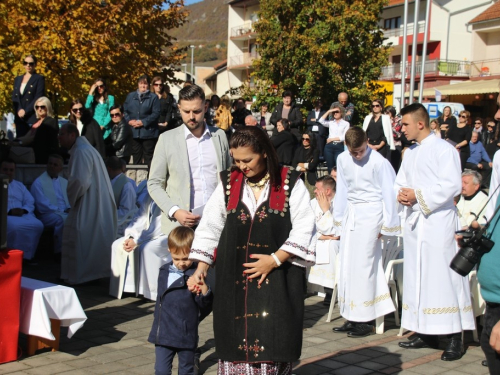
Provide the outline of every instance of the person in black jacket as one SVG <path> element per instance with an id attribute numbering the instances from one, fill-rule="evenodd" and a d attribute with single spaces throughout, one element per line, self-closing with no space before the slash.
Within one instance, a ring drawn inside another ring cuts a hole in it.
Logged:
<path id="1" fill-rule="evenodd" d="M 81 136 L 84 136 L 89 142 L 99 153 L 105 159 L 105 146 L 100 125 L 93 118 L 91 111 L 85 108 L 82 101 L 79 99 L 73 99 L 71 107 L 71 113 L 69 117 L 70 122 L 76 126 L 79 131 Z"/>
<path id="2" fill-rule="evenodd" d="M 132 127 L 133 135 L 132 152 L 134 164 L 150 164 L 152 159 L 155 146 L 159 136 L 158 119 L 160 117 L 161 105 L 157 95 L 149 91 L 149 85 L 150 79 L 146 74 L 138 78 L 138 90 L 128 94 L 124 104 L 124 117 L 126 122 Z"/>
<path id="3" fill-rule="evenodd" d="M 28 133 L 22 137 L 18 137 L 13 144 L 14 146 L 32 147 L 34 152 L 36 164 L 46 164 L 48 161 L 49 155 L 57 153 L 59 145 L 58 136 L 59 128 L 57 120 L 55 118 L 50 100 L 46 97 L 42 97 L 38 98 L 34 105 L 37 121 L 32 126 Z"/>
<path id="4" fill-rule="evenodd" d="M 28 55 L 24 59 L 23 63 L 26 73 L 23 75 L 16 77 L 14 81 L 14 87 L 12 95 L 13 111 L 15 116 L 16 132 L 16 137 L 21 137 L 27 134 L 31 127 L 37 120 L 36 114 L 34 109 L 35 103 L 40 97 L 44 96 L 45 88 L 45 80 L 43 76 L 36 73 L 36 65 L 37 61 L 36 57 L 32 55 Z"/>
<path id="5" fill-rule="evenodd" d="M 283 118 L 287 119 L 290 124 L 291 133 L 296 137 L 297 141 L 301 140 L 301 135 L 300 128 L 303 123 L 303 119 L 298 105 L 293 102 L 293 96 L 291 92 L 287 90 L 283 92 L 282 96 L 283 98 L 283 102 L 279 104 L 274 110 L 270 119 L 270 123 L 276 126 L 278 121 Z"/>
<path id="6" fill-rule="evenodd" d="M 191 277 L 196 269 L 197 264 L 188 259 L 195 231 L 188 227 L 179 226 L 173 229 L 170 233 L 168 239 L 168 248 L 173 260 L 160 268 L 158 280 L 158 292 L 153 324 L 148 340 L 155 345 L 155 374 L 171 374 L 172 363 L 174 356 L 178 354 L 179 366 L 178 374 L 194 374 L 194 366 L 195 352 L 198 341 L 198 323 L 212 311 L 213 294 L 204 281 L 198 286 Z"/>
<path id="7" fill-rule="evenodd" d="M 245 118 L 249 115 L 251 115 L 251 111 L 246 108 L 245 105 L 245 101 L 243 98 L 239 98 L 236 102 L 236 108 L 234 112 L 232 114 L 232 122 L 231 126 L 236 130 L 240 128 L 245 126 Z"/>
<path id="8" fill-rule="evenodd" d="M 281 165 L 290 166 L 292 165 L 292 163 L 297 142 L 295 137 L 291 134 L 290 129 L 290 122 L 286 119 L 280 119 L 277 123 L 277 134 L 270 139 L 275 149 L 278 156 L 278 159 Z"/>
<path id="9" fill-rule="evenodd" d="M 321 99 L 317 99 L 314 103 L 314 108 L 309 113 L 307 117 L 307 130 L 311 132 L 315 135 L 317 147 L 319 151 L 320 158 L 323 158 L 323 154 L 326 143 L 328 136 L 328 128 L 324 127 L 319 123 L 319 119 L 323 116 L 326 111 L 322 108 L 323 104 Z"/>
<path id="10" fill-rule="evenodd" d="M 127 164 L 130 160 L 133 136 L 132 129 L 125 122 L 123 118 L 123 108 L 118 105 L 113 105 L 110 110 L 111 122 L 110 126 L 112 130 L 110 137 L 111 141 L 106 147 L 106 156 L 115 156 L 121 159 Z"/>
<path id="11" fill-rule="evenodd" d="M 319 162 L 319 151 L 316 145 L 316 137 L 314 133 L 309 131 L 302 135 L 302 144 L 295 150 L 295 154 L 293 159 L 292 166 L 298 170 L 296 171 L 301 171 L 305 172 L 305 178 L 302 176 L 312 200 L 315 196 L 314 192 L 315 188 L 317 166 Z"/>

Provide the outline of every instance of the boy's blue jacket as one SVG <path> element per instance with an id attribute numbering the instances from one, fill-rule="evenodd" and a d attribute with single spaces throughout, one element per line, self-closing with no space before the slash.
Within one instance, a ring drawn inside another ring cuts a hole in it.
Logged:
<path id="1" fill-rule="evenodd" d="M 158 291 L 153 324 L 148 341 L 156 345 L 167 346 L 185 349 L 196 349 L 198 341 L 198 325 L 200 321 L 210 313 L 212 309 L 213 295 L 210 289 L 205 296 L 191 293 L 187 287 L 187 281 L 189 277 L 193 275 L 197 267 L 197 263 L 193 263 L 191 267 L 184 272 L 184 276 L 173 282 L 171 286 L 167 288 L 169 272 L 169 267 L 174 263 L 170 262 L 160 268 L 158 280 Z"/>

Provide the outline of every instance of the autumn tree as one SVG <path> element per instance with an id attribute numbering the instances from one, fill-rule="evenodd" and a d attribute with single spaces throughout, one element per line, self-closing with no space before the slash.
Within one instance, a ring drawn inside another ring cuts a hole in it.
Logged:
<path id="1" fill-rule="evenodd" d="M 319 96 L 328 104 L 337 100 L 338 93 L 344 91 L 349 93 L 350 99 L 361 113 L 366 113 L 378 87 L 374 83 L 381 74 L 381 67 L 388 64 L 389 47 L 383 46 L 383 33 L 379 26 L 379 16 L 387 0 L 261 0 L 259 20 L 255 25 L 258 37 L 260 59 L 255 60 L 253 77 L 264 82 L 269 86 L 278 85 L 278 95 L 285 89 L 290 89 L 308 104 Z"/>
<path id="2" fill-rule="evenodd" d="M 112 94 L 116 96 L 118 102 L 123 102 L 125 95 L 137 87 L 137 79 L 140 75 L 160 73 L 166 78 L 173 78 L 173 71 L 170 66 L 179 62 L 184 52 L 176 47 L 168 31 L 183 24 L 187 15 L 181 0 L 1 0 L 0 5 L 0 113 L 12 110 L 11 95 L 14 77 L 24 73 L 22 62 L 25 55 L 32 54 L 38 58 L 37 72 L 45 76 L 47 93 L 53 104 L 60 107 L 59 113 L 66 113 L 68 101 L 76 97 L 85 97 L 94 80 L 99 77 L 105 78 Z"/>

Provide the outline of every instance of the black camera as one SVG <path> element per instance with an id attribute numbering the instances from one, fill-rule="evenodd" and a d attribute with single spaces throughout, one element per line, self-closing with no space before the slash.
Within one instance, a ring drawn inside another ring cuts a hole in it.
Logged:
<path id="1" fill-rule="evenodd" d="M 462 238 L 459 242 L 460 249 L 459 250 L 451 262 L 450 268 L 462 276 L 468 275 L 473 268 L 480 260 L 483 255 L 491 250 L 494 245 L 493 241 L 483 235 L 484 229 L 476 229 L 471 228 L 461 231 L 457 231 L 456 234 L 462 236 Z"/>

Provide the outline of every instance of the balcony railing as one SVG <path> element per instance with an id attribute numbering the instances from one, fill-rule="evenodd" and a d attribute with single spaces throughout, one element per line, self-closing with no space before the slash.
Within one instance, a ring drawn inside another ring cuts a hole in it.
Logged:
<path id="1" fill-rule="evenodd" d="M 471 66 L 470 71 L 470 76 L 473 77 L 500 75 L 500 58 L 495 59 L 483 60 L 469 62 Z"/>
<path id="2" fill-rule="evenodd" d="M 472 63 L 468 61 L 444 60 L 439 60 L 426 60 L 424 68 L 424 75 L 430 75 L 453 76 L 460 77 L 467 77 L 471 76 L 471 69 Z M 393 64 L 383 67 L 380 79 L 402 79 L 403 64 L 399 63 L 400 64 Z M 408 62 L 404 68 L 405 77 L 409 79 L 411 72 L 411 63 Z M 420 76 L 422 72 L 422 62 L 416 62 L 416 75 Z"/>
<path id="3" fill-rule="evenodd" d="M 236 26 L 232 28 L 231 29 L 231 33 L 230 37 L 234 38 L 235 37 L 243 36 L 252 33 L 256 32 L 255 31 L 253 27 L 253 22 L 249 21 L 241 25 Z"/>
<path id="4" fill-rule="evenodd" d="M 394 29 L 384 30 L 384 36 L 385 38 L 396 37 L 402 37 L 404 33 L 403 32 L 403 27 L 399 27 L 401 28 Z M 425 29 L 425 22 L 419 22 L 418 25 L 418 33 L 424 33 Z M 407 25 L 407 35 L 413 35 L 414 27 L 413 28 L 414 23 Z"/>
<path id="5" fill-rule="evenodd" d="M 232 56 L 229 58 L 229 62 L 228 64 L 229 68 L 237 66 L 244 66 L 251 65 L 254 59 L 258 59 L 261 56 L 257 53 L 249 53 L 248 52 L 238 55 Z"/>

